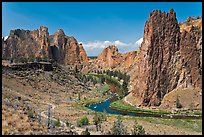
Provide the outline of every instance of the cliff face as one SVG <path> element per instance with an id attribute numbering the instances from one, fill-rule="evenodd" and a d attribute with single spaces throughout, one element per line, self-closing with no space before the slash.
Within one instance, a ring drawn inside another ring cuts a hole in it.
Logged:
<path id="1" fill-rule="evenodd" d="M 188 32 L 184 30 L 181 34 L 180 49 L 181 60 L 182 66 L 182 72 L 181 76 L 179 80 L 179 86 L 181 82 L 184 88 L 185 87 L 191 87 L 189 86 L 197 87 L 201 89 L 202 89 L 202 32 L 197 28 L 192 27 L 190 31 Z"/>
<path id="2" fill-rule="evenodd" d="M 114 45 L 113 45 L 104 49 L 100 55 L 98 55 L 97 59 L 92 62 L 92 64 L 101 69 L 119 69 L 123 71 L 128 71 L 125 69 L 130 68 L 131 65 L 134 64 L 136 56 L 137 56 L 137 51 L 134 51 L 126 53 L 125 54 L 119 53 L 118 48 Z"/>
<path id="3" fill-rule="evenodd" d="M 163 13 L 158 10 L 153 11 L 150 15 L 145 25 L 144 34 L 144 38 L 140 48 L 140 52 L 138 56 L 138 60 L 137 67 L 134 68 L 135 70 L 133 82 L 133 94 L 139 101 L 143 105 L 156 106 L 160 105 L 161 101 L 165 94 L 169 93 L 169 92 L 178 87 L 197 87 L 202 88 L 201 79 L 202 75 L 201 66 L 201 48 L 202 50 L 201 42 L 202 44 L 201 34 L 199 30 L 194 28 L 188 32 L 183 29 L 181 34 L 180 29 L 176 18 L 176 14 L 172 8 L 169 13 Z"/>
<path id="4" fill-rule="evenodd" d="M 110 46 L 106 48 L 102 51 L 102 53 L 98 56 L 97 61 L 97 63 L 99 67 L 113 68 L 119 63 L 121 59 L 120 57 L 120 53 L 118 53 L 118 48 L 115 46 Z"/>
<path id="5" fill-rule="evenodd" d="M 59 29 L 55 34 L 51 35 L 49 35 L 48 30 L 49 29 L 45 27 L 41 27 L 39 28 L 41 29 L 32 31 L 26 30 L 21 30 L 19 29 L 15 30 L 11 30 L 8 38 L 4 43 L 4 47 L 2 44 L 2 50 L 5 52 L 2 52 L 2 58 L 16 58 L 20 57 L 33 58 L 50 58 L 58 61 L 59 63 L 67 65 L 68 64 L 73 65 L 71 64 L 76 64 L 88 62 L 88 58 L 84 49 L 82 45 L 79 45 L 75 38 L 66 36 L 63 30 Z"/>

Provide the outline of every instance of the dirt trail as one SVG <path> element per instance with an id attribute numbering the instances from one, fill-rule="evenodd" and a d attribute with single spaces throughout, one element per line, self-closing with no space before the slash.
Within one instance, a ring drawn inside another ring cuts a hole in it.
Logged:
<path id="1" fill-rule="evenodd" d="M 80 135 L 82 131 L 85 131 L 85 126 L 84 128 L 76 127 L 75 127 L 74 131 L 75 131 Z M 54 104 L 50 103 L 41 102 L 44 104 L 50 105 L 52 110 L 54 110 L 56 107 Z M 91 135 L 99 135 L 102 133 L 99 132 L 89 131 Z M 41 114 L 42 117 L 48 118 L 47 114 L 45 113 L 48 111 L 42 111 Z M 60 120 L 61 125 L 64 127 L 68 126 L 66 124 L 66 123 Z M 57 121 L 57 119 L 56 119 L 52 117 L 51 116 L 51 120 L 53 120 Z"/>

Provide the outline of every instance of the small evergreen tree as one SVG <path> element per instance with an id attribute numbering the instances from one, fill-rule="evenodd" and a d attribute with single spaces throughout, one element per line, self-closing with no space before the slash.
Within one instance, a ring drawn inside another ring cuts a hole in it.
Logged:
<path id="1" fill-rule="evenodd" d="M 102 75 L 101 79 L 101 83 L 104 84 L 105 80 L 105 79 Z"/>
<path id="2" fill-rule="evenodd" d="M 114 124 L 111 130 L 111 134 L 114 135 L 127 135 L 127 133 L 128 135 L 127 130 L 124 126 L 120 117 L 119 116 L 115 122 L 114 120 Z"/>
<path id="3" fill-rule="evenodd" d="M 113 76 L 114 72 L 112 71 L 110 71 L 109 76 Z"/>
<path id="4" fill-rule="evenodd" d="M 128 85 L 129 84 L 124 81 L 122 85 L 123 92 L 123 96 L 126 96 L 128 93 L 128 88 L 127 87 Z"/>
<path id="5" fill-rule="evenodd" d="M 177 95 L 176 104 L 176 108 L 182 108 L 182 106 L 178 97 Z"/>
<path id="6" fill-rule="evenodd" d="M 135 123 L 133 127 L 132 134 L 133 135 L 145 135 L 145 131 L 143 127 L 136 122 L 138 121 L 135 121 Z"/>

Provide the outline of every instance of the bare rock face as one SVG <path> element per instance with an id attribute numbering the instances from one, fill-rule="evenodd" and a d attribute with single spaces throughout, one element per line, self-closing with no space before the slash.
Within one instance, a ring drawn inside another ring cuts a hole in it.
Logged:
<path id="1" fill-rule="evenodd" d="M 2 57 L 2 59 L 4 54 L 5 56 L 5 51 L 4 50 L 6 45 L 5 42 L 4 37 L 2 37 L 2 50 L 1 48 Z"/>
<path id="2" fill-rule="evenodd" d="M 60 29 L 55 33 L 53 35 L 49 35 L 48 30 L 48 28 L 43 26 L 38 30 L 31 31 L 27 30 L 21 30 L 19 29 L 15 30 L 11 30 L 8 38 L 4 43 L 2 46 L 2 50 L 5 52 L 2 52 L 2 58 L 17 58 L 21 57 L 30 58 L 44 58 L 44 59 L 48 58 L 53 59 L 60 63 L 65 65 L 70 64 L 70 65 L 84 63 L 88 62 L 88 58 L 84 49 L 82 45 L 79 45 L 75 38 L 66 36 L 63 30 L 61 29 Z"/>
<path id="3" fill-rule="evenodd" d="M 15 30 L 11 30 L 8 38 L 5 42 L 6 46 L 3 49 L 5 52 L 1 55 L 5 58 L 14 58 L 23 57 L 30 58 L 39 57 L 44 58 L 49 55 L 48 54 L 47 50 L 48 44 L 48 29 L 45 27 L 41 27 L 39 28 L 41 29 L 32 31 L 26 30 L 21 30 L 19 29 Z"/>
<path id="4" fill-rule="evenodd" d="M 48 50 L 47 50 L 49 45 L 49 41 L 48 38 L 49 34 L 48 32 L 48 28 L 46 27 L 41 26 L 39 30 L 35 30 L 31 32 L 31 37 L 32 35 L 31 39 L 34 40 L 36 40 L 37 45 L 34 46 L 40 45 L 38 46 L 40 47 L 36 48 L 36 50 L 35 55 L 33 56 L 41 58 L 46 58 L 48 55 Z M 23 45 L 25 44 L 20 44 Z"/>
<path id="5" fill-rule="evenodd" d="M 122 53 L 122 58 L 123 58 L 121 63 L 120 61 L 119 67 L 122 69 L 119 69 L 125 72 L 127 72 L 131 69 L 132 69 L 133 66 L 136 62 L 137 64 L 137 59 L 138 51 L 133 51 L 123 54 Z"/>
<path id="6" fill-rule="evenodd" d="M 83 62 L 85 65 L 88 61 L 89 60 L 83 47 L 82 44 L 78 44 L 78 43 L 74 37 L 69 37 L 68 40 L 69 44 L 67 54 L 66 58 L 65 56 L 66 61 L 65 59 L 65 64 L 78 64 Z"/>
<path id="7" fill-rule="evenodd" d="M 138 63 L 135 69 L 134 80 L 133 94 L 142 105 L 149 106 L 156 106 L 160 105 L 162 98 L 163 100 L 164 95 L 170 92 L 174 89 L 181 86 L 184 87 L 197 87 L 202 88 L 201 79 L 202 75 L 201 66 L 202 62 L 201 60 L 202 56 L 201 54 L 202 44 L 201 33 L 193 25 L 191 31 L 187 32 L 183 28 L 180 34 L 180 28 L 176 18 L 176 14 L 172 8 L 169 13 L 163 13 L 158 10 L 151 12 L 147 22 L 146 21 L 144 32 L 144 38 L 140 48 L 140 51 L 138 57 Z"/>
<path id="8" fill-rule="evenodd" d="M 180 49 L 181 61 L 182 65 L 182 69 L 183 75 L 181 80 L 180 78 L 179 84 L 183 82 L 183 87 L 191 87 L 191 86 L 200 88 L 201 90 L 202 88 L 202 31 L 199 30 L 199 29 L 192 26 L 192 27 L 189 32 L 188 32 L 184 30 L 181 34 Z"/>
<path id="9" fill-rule="evenodd" d="M 180 32 L 176 17 L 176 13 L 172 10 L 168 13 L 163 13 L 158 10 L 154 10 L 150 15 L 148 20 L 145 25 L 144 34 L 144 38 L 140 48 L 138 68 L 136 76 L 136 83 L 134 88 L 133 95 L 140 99 L 141 103 L 144 105 L 160 105 L 160 102 L 164 95 L 173 89 L 175 85 L 173 85 L 176 71 L 173 64 L 177 61 L 177 53 L 179 50 Z"/>
<path id="10" fill-rule="evenodd" d="M 111 68 L 115 67 L 115 65 L 119 63 L 121 59 L 120 57 L 120 53 L 118 53 L 118 48 L 116 46 L 112 45 L 113 46 L 110 46 L 104 49 L 100 55 L 98 56 L 97 61 L 98 66 L 102 67 Z"/>
<path id="11" fill-rule="evenodd" d="M 199 29 L 200 30 L 202 30 L 202 18 L 200 17 L 188 17 L 186 21 L 181 23 L 180 23 L 179 27 L 180 25 L 180 31 L 183 32 L 184 30 L 188 32 L 193 28 L 191 27 L 195 27 Z"/>
<path id="12" fill-rule="evenodd" d="M 95 64 L 100 68 L 105 69 L 119 69 L 123 71 L 125 71 L 125 69 L 129 68 L 134 62 L 137 55 L 137 51 L 134 51 L 126 53 L 125 54 L 119 53 L 118 48 L 114 45 L 110 46 L 109 46 L 103 50 L 101 54 L 99 55 L 94 63 Z"/>

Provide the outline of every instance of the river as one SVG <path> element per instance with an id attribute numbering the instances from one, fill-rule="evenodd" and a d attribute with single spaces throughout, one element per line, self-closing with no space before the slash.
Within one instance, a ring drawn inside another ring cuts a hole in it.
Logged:
<path id="1" fill-rule="evenodd" d="M 123 112 L 116 110 L 110 109 L 109 107 L 111 103 L 117 99 L 117 94 L 112 94 L 110 95 L 112 96 L 107 99 L 101 102 L 96 104 L 92 104 L 87 107 L 90 109 L 98 112 L 102 112 L 112 114 L 125 115 L 132 116 L 136 116 L 136 115 L 135 113 Z"/>
<path id="2" fill-rule="evenodd" d="M 110 108 L 109 107 L 112 102 L 117 100 L 118 99 L 116 95 L 118 94 L 112 93 L 110 97 L 103 101 L 99 103 L 89 105 L 88 107 L 87 105 L 88 108 L 97 112 L 102 112 L 110 114 L 124 115 L 131 116 L 148 117 L 156 117 L 168 119 L 173 119 L 171 118 L 176 119 L 200 119 L 202 118 L 202 114 L 201 116 L 191 115 L 171 115 L 173 114 L 167 115 L 155 114 L 140 112 L 142 113 L 136 112 L 138 113 L 132 112 L 127 112 L 119 110 L 114 110 Z"/>

